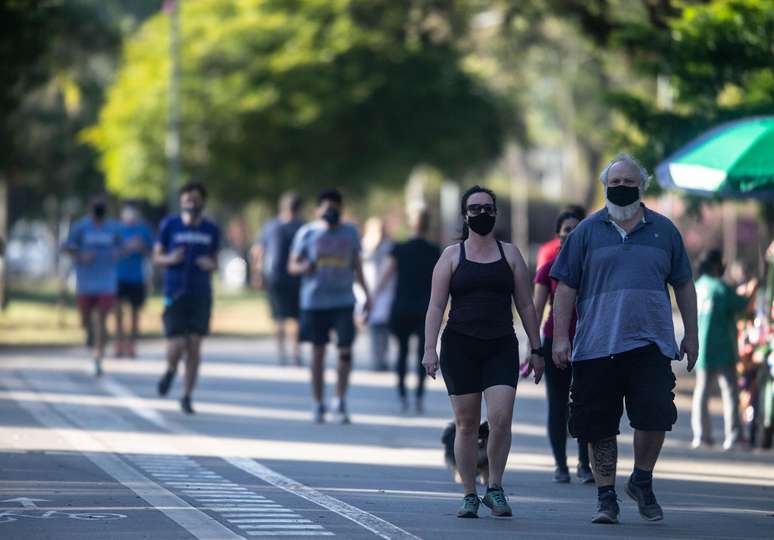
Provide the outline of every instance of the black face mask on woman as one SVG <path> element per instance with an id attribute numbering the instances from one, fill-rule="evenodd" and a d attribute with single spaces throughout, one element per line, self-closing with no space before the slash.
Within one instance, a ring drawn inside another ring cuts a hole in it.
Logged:
<path id="1" fill-rule="evenodd" d="M 488 234 L 493 230 L 496 220 L 495 216 L 484 213 L 474 216 L 469 216 L 467 222 L 470 229 L 479 235 L 484 236 Z"/>
<path id="2" fill-rule="evenodd" d="M 607 187 L 607 199 L 614 204 L 618 206 L 627 206 L 637 201 L 640 197 L 639 187 L 619 185 L 614 187 Z"/>

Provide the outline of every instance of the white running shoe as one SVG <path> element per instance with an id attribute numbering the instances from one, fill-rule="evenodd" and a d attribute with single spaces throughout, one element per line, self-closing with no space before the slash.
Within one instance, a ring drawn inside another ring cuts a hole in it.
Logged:
<path id="1" fill-rule="evenodd" d="M 347 409 L 345 401 L 339 398 L 334 398 L 331 402 L 331 409 L 333 413 L 334 417 L 334 422 L 342 424 L 350 424 L 351 422 Z"/>

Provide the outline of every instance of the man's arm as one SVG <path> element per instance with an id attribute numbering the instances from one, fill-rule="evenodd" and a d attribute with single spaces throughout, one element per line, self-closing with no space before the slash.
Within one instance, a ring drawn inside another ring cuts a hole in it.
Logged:
<path id="1" fill-rule="evenodd" d="M 569 365 L 570 357 L 569 328 L 577 295 L 577 290 L 560 281 L 554 296 L 553 312 L 554 320 L 554 336 L 552 356 L 555 365 L 563 370 Z"/>
<path id="2" fill-rule="evenodd" d="M 154 246 L 152 260 L 153 264 L 163 267 L 172 266 L 179 264 L 183 261 L 184 255 L 184 248 L 181 246 L 168 254 L 164 253 L 164 246 L 158 241 Z"/>
<path id="3" fill-rule="evenodd" d="M 688 371 L 692 370 L 698 358 L 698 337 L 697 314 L 697 300 L 695 286 L 693 280 L 689 280 L 684 283 L 673 287 L 675 294 L 676 300 L 682 319 L 685 331 L 680 350 L 680 359 L 682 359 L 683 355 L 687 355 L 687 365 Z"/>
<path id="4" fill-rule="evenodd" d="M 390 256 L 385 264 L 380 276 L 379 275 L 377 283 L 372 292 L 374 297 L 378 297 L 387 286 L 397 269 L 397 263 L 394 256 Z"/>
<path id="5" fill-rule="evenodd" d="M 363 289 L 365 296 L 365 300 L 364 311 L 367 315 L 370 310 L 371 304 L 371 298 L 368 287 L 366 283 L 365 277 L 363 272 L 361 255 L 357 254 L 353 259 L 353 267 L 355 282 Z"/>
<path id="6" fill-rule="evenodd" d="M 264 250 L 261 243 L 255 243 L 252 247 L 250 251 L 252 271 L 252 283 L 255 288 L 261 288 L 264 286 L 263 281 L 263 266 Z"/>

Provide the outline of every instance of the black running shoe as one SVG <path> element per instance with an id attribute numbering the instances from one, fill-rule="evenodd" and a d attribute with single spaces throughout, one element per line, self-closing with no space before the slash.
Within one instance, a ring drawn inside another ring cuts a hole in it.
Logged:
<path id="1" fill-rule="evenodd" d="M 186 414 L 191 415 L 196 413 L 192 407 L 191 400 L 190 396 L 185 396 L 180 400 L 180 404 L 182 411 Z"/>
<path id="2" fill-rule="evenodd" d="M 166 396 L 170 388 L 175 375 L 175 371 L 167 371 L 158 382 L 158 394 L 161 396 Z"/>
<path id="3" fill-rule="evenodd" d="M 566 484 L 571 482 L 569 471 L 566 467 L 562 468 L 563 467 L 556 467 L 554 472 L 553 479 L 553 483 L 562 483 Z"/>
<path id="4" fill-rule="evenodd" d="M 592 523 L 605 524 L 616 524 L 620 521 L 618 518 L 620 511 L 615 492 L 609 492 L 599 497 L 597 509 L 592 519 Z"/>
<path id="5" fill-rule="evenodd" d="M 659 521 L 663 519 L 663 512 L 661 507 L 657 502 L 652 489 L 652 485 L 643 486 L 634 482 L 630 475 L 625 488 L 626 493 L 637 502 L 639 512 L 642 518 L 649 521 Z"/>

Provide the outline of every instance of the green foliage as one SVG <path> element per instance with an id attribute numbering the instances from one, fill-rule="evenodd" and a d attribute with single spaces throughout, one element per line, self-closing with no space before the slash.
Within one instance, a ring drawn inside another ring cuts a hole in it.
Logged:
<path id="1" fill-rule="evenodd" d="M 14 0 L 0 3 L 0 114 L 4 120 L 0 126 L 0 139 L 5 143 L 0 157 L 0 173 L 10 184 L 10 222 L 21 215 L 34 215 L 42 212 L 47 199 L 55 202 L 67 196 L 85 195 L 101 188 L 101 176 L 94 166 L 94 153 L 76 139 L 78 132 L 94 121 L 102 99 L 102 91 L 113 69 L 113 58 L 120 47 L 121 33 L 150 11 L 158 9 L 159 0 L 70 0 L 66 2 L 49 0 Z"/>
<path id="2" fill-rule="evenodd" d="M 182 46 L 181 107 L 182 162 L 186 175 L 206 180 L 220 199 L 233 203 L 255 197 L 268 200 L 289 187 L 306 191 L 333 184 L 357 192 L 374 183 L 394 185 L 403 181 L 417 163 L 432 164 L 454 178 L 487 164 L 499 155 L 505 130 L 502 104 L 480 83 L 461 68 L 454 40 L 467 15 L 444 2 L 377 0 L 242 0 L 200 0 L 184 3 L 181 15 Z M 125 45 L 123 64 L 96 126 L 84 135 L 99 151 L 110 189 L 121 194 L 161 201 L 167 184 L 164 152 L 169 78 L 169 19 L 161 14 L 148 21 Z"/>
<path id="3" fill-rule="evenodd" d="M 663 18 L 664 26 L 642 23 L 624 27 L 613 41 L 626 49 L 640 73 L 654 77 L 659 74 L 668 77 L 675 92 L 673 108 L 660 107 L 652 95 L 638 95 L 629 91 L 612 92 L 609 96 L 610 102 L 632 122 L 628 132 L 620 133 L 622 142 L 636 147 L 649 165 L 653 165 L 702 132 L 722 122 L 758 114 L 770 114 L 774 107 L 774 65 L 772 61 L 774 38 L 774 0 L 713 0 L 705 3 L 667 2 Z"/>

